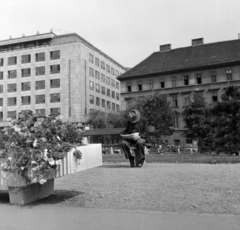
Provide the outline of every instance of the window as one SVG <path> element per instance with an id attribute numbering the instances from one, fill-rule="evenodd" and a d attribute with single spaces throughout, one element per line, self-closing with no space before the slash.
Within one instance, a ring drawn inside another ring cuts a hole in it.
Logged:
<path id="1" fill-rule="evenodd" d="M 161 82 L 160 83 L 160 88 L 165 88 L 165 82 L 163 81 Z"/>
<path id="2" fill-rule="evenodd" d="M 114 87 L 115 87 L 115 80 L 113 79 L 111 79 L 111 86 Z"/>
<path id="3" fill-rule="evenodd" d="M 50 94 L 50 102 L 53 103 L 60 102 L 60 93 L 53 93 L 55 94 Z"/>
<path id="4" fill-rule="evenodd" d="M 132 90 L 131 85 L 128 85 L 127 88 L 127 92 L 131 92 Z"/>
<path id="5" fill-rule="evenodd" d="M 190 94 L 186 95 L 184 95 L 184 106 L 188 106 L 190 103 Z"/>
<path id="6" fill-rule="evenodd" d="M 95 78 L 99 80 L 100 80 L 100 72 L 96 70 L 95 71 Z"/>
<path id="7" fill-rule="evenodd" d="M 43 116 L 47 115 L 45 113 L 45 109 L 37 109 L 35 110 L 36 114 Z"/>
<path id="8" fill-rule="evenodd" d="M 138 91 L 142 91 L 142 84 L 138 84 Z"/>
<path id="9" fill-rule="evenodd" d="M 226 80 L 228 81 L 232 80 L 232 70 L 226 70 Z"/>
<path id="10" fill-rule="evenodd" d="M 216 92 L 212 92 L 212 103 L 213 103 L 218 101 L 218 95 L 217 90 Z"/>
<path id="11" fill-rule="evenodd" d="M 35 98 L 35 103 L 37 104 L 41 104 L 45 103 L 45 95 L 36 95 Z"/>
<path id="12" fill-rule="evenodd" d="M 176 87 L 177 86 L 176 77 L 171 77 L 172 87 Z"/>
<path id="13" fill-rule="evenodd" d="M 53 79 L 51 80 L 50 81 L 50 88 L 60 88 L 60 79 Z"/>
<path id="14" fill-rule="evenodd" d="M 111 97 L 110 96 L 110 89 L 107 89 L 107 96 Z"/>
<path id="15" fill-rule="evenodd" d="M 115 99 L 115 93 L 116 92 L 112 91 L 112 98 Z"/>
<path id="16" fill-rule="evenodd" d="M 2 58 L 0 58 L 0 67 L 4 65 L 4 59 Z"/>
<path id="17" fill-rule="evenodd" d="M 90 63 L 94 63 L 94 56 L 93 55 L 89 53 L 89 61 Z"/>
<path id="18" fill-rule="evenodd" d="M 188 75 L 184 75 L 183 77 L 184 85 L 189 85 L 189 76 Z"/>
<path id="19" fill-rule="evenodd" d="M 95 58 L 95 64 L 98 68 L 99 66 L 99 60 L 96 56 Z"/>
<path id="20" fill-rule="evenodd" d="M 50 58 L 51 60 L 60 59 L 60 50 L 56 50 L 58 51 L 51 51 L 50 54 Z"/>
<path id="21" fill-rule="evenodd" d="M 110 84 L 110 77 L 107 77 L 106 80 L 106 82 L 109 86 Z"/>
<path id="22" fill-rule="evenodd" d="M 50 67 L 50 72 L 51 74 L 55 74 L 60 73 L 60 65 L 53 65 L 51 66 Z"/>
<path id="23" fill-rule="evenodd" d="M 217 77 L 215 72 L 214 72 L 210 74 L 211 78 L 211 82 L 213 83 L 217 82 Z"/>
<path id="24" fill-rule="evenodd" d="M 94 96 L 92 95 L 90 95 L 90 104 L 94 104 Z"/>
<path id="25" fill-rule="evenodd" d="M 23 55 L 21 56 L 21 60 L 22 64 L 26 63 L 30 63 L 31 61 L 31 55 L 29 54 L 27 55 Z"/>
<path id="26" fill-rule="evenodd" d="M 111 105 L 110 101 L 107 101 L 107 109 L 111 109 Z"/>
<path id="27" fill-rule="evenodd" d="M 17 71 L 15 70 L 9 70 L 8 73 L 8 79 L 12 79 L 17 77 Z"/>
<path id="28" fill-rule="evenodd" d="M 94 90 L 94 82 L 91 81 L 90 80 L 89 85 L 90 90 Z"/>
<path id="29" fill-rule="evenodd" d="M 8 92 L 16 92 L 17 90 L 17 84 L 15 83 L 11 84 L 8 84 Z"/>
<path id="30" fill-rule="evenodd" d="M 21 101 L 22 105 L 29 105 L 31 102 L 31 97 L 29 96 L 23 96 L 22 98 L 21 96 Z"/>
<path id="31" fill-rule="evenodd" d="M 98 97 L 96 97 L 96 105 L 99 106 L 100 106 L 100 98 Z"/>
<path id="32" fill-rule="evenodd" d="M 116 88 L 119 89 L 119 83 L 120 82 L 116 81 Z"/>
<path id="33" fill-rule="evenodd" d="M 89 76 L 94 77 L 94 69 L 90 67 L 89 68 Z"/>
<path id="34" fill-rule="evenodd" d="M 22 69 L 21 72 L 21 76 L 24 77 L 30 77 L 31 73 L 31 69 L 29 68 L 25 68 L 27 69 Z"/>
<path id="35" fill-rule="evenodd" d="M 178 100 L 177 95 L 173 95 L 172 98 L 172 107 L 178 107 Z"/>
<path id="36" fill-rule="evenodd" d="M 116 69 L 115 71 L 116 77 L 120 76 L 119 75 L 119 73 Z"/>
<path id="37" fill-rule="evenodd" d="M 202 77 L 201 73 L 197 73 L 199 74 L 196 74 L 196 83 L 198 84 L 202 84 Z"/>
<path id="38" fill-rule="evenodd" d="M 3 85 L 0 85 L 0 93 L 3 93 Z"/>
<path id="39" fill-rule="evenodd" d="M 7 105 L 10 106 L 15 106 L 17 103 L 17 98 L 15 97 L 10 97 L 12 98 L 8 98 L 8 100 L 6 101 L 8 101 Z"/>
<path id="40" fill-rule="evenodd" d="M 15 56 L 13 57 L 9 57 L 8 60 L 8 65 L 16 65 L 17 63 L 17 57 Z"/>
<path id="41" fill-rule="evenodd" d="M 105 75 L 103 74 L 101 74 L 101 81 L 105 83 Z"/>
<path id="42" fill-rule="evenodd" d="M 154 87 L 154 85 L 153 80 L 150 80 L 149 83 L 149 88 L 151 91 Z"/>
<path id="43" fill-rule="evenodd" d="M 0 121 L 3 121 L 3 112 L 0 112 Z"/>
<path id="44" fill-rule="evenodd" d="M 105 87 L 103 86 L 101 86 L 101 92 L 104 96 L 105 94 Z"/>
<path id="45" fill-rule="evenodd" d="M 27 91 L 31 90 L 31 86 L 30 88 L 31 84 L 30 82 L 24 82 L 22 83 L 21 84 L 21 91 Z"/>
<path id="46" fill-rule="evenodd" d="M 60 114 L 60 108 L 50 108 L 50 113 L 55 116 L 61 115 Z"/>
<path id="47" fill-rule="evenodd" d="M 119 100 L 120 100 L 119 93 L 116 93 L 116 99 Z"/>
<path id="48" fill-rule="evenodd" d="M 102 99 L 102 107 L 105 108 L 106 107 L 106 103 L 105 99 Z"/>
<path id="49" fill-rule="evenodd" d="M 111 67 L 111 68 L 111 73 L 114 77 L 115 71 L 113 67 Z"/>
<path id="50" fill-rule="evenodd" d="M 98 84 L 96 84 L 96 92 L 100 93 L 100 85 Z"/>
<path id="51" fill-rule="evenodd" d="M 36 81 L 35 84 L 35 88 L 36 90 L 45 89 L 45 81 L 43 80 L 39 81 Z"/>
<path id="52" fill-rule="evenodd" d="M 12 119 L 16 119 L 16 111 L 8 111 L 7 113 L 7 117 Z"/>
<path id="53" fill-rule="evenodd" d="M 107 63 L 106 68 L 106 70 L 109 74 L 110 72 L 110 67 Z"/>
<path id="54" fill-rule="evenodd" d="M 102 60 L 101 63 L 101 69 L 105 70 L 105 64 Z"/>
<path id="55" fill-rule="evenodd" d="M 174 120 L 174 128 L 179 128 L 179 120 L 178 115 L 175 115 Z"/>
<path id="56" fill-rule="evenodd" d="M 42 67 L 36 67 L 35 70 L 35 75 L 37 76 L 41 75 L 45 75 L 45 66 L 40 66 Z"/>
<path id="57" fill-rule="evenodd" d="M 37 53 L 35 56 L 35 58 L 36 62 L 45 61 L 45 53 L 44 52 L 42 53 Z"/>
<path id="58" fill-rule="evenodd" d="M 119 104 L 116 104 L 116 110 L 119 111 L 120 111 L 120 107 Z"/>
<path id="59" fill-rule="evenodd" d="M 112 110 L 115 111 L 115 103 L 112 103 Z"/>
<path id="60" fill-rule="evenodd" d="M 0 80 L 3 80 L 3 72 L 1 70 L 0 75 Z"/>
<path id="61" fill-rule="evenodd" d="M 3 106 L 3 98 L 0 98 L 0 106 Z"/>

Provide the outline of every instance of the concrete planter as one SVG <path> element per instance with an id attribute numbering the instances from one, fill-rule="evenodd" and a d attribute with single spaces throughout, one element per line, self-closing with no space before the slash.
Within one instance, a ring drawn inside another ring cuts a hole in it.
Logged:
<path id="1" fill-rule="evenodd" d="M 74 149 L 67 153 L 66 157 L 64 159 L 57 161 L 58 165 L 56 169 L 46 178 L 46 182 L 42 184 L 40 183 L 42 178 L 32 175 L 30 183 L 27 183 L 25 179 L 21 176 L 17 174 L 9 174 L 4 172 L 0 169 L 0 189 L 8 189 L 10 198 L 10 203 L 13 204 L 24 205 L 32 202 L 49 196 L 54 193 L 54 179 L 63 176 L 79 172 L 85 170 L 100 166 L 102 166 L 102 148 L 101 144 L 88 144 L 90 145 L 82 146 L 76 148 L 81 151 L 82 155 L 82 159 L 76 159 L 73 154 Z"/>

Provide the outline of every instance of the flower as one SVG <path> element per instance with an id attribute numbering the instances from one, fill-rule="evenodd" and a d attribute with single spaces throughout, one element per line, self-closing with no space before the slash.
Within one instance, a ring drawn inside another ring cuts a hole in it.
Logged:
<path id="1" fill-rule="evenodd" d="M 35 177 L 42 178 L 41 183 L 46 183 L 44 182 L 56 167 L 56 161 L 65 157 L 67 152 L 76 145 L 79 145 L 82 141 L 82 133 L 78 130 L 76 125 L 70 122 L 64 122 L 62 116 L 55 117 L 51 115 L 46 117 L 40 116 L 30 111 L 26 111 L 19 113 L 17 120 L 7 119 L 11 123 L 1 131 L 0 129 L 0 138 L 1 146 L 5 154 L 4 155 L 8 160 L 3 164 L 1 164 L 1 169 L 6 172 L 19 174 L 25 178 L 28 183 Z"/>
<path id="2" fill-rule="evenodd" d="M 41 179 L 39 182 L 41 185 L 45 183 L 46 183 L 47 180 L 45 179 Z"/>

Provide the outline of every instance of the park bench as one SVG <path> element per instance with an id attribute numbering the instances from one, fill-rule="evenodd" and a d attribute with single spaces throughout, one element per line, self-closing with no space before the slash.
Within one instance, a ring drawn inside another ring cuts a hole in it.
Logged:
<path id="1" fill-rule="evenodd" d="M 120 135 L 121 134 L 124 132 L 125 128 L 108 128 L 106 129 L 96 129 L 84 130 L 84 131 L 83 135 L 88 138 L 88 143 L 92 142 L 91 141 L 91 137 L 96 136 L 113 136 L 118 137 L 118 142 L 107 144 L 103 143 L 102 145 L 103 149 L 108 149 L 108 153 L 109 152 L 113 154 L 116 148 L 119 149 L 121 148 Z M 148 153 L 148 149 L 150 149 L 151 145 L 149 144 L 147 145 L 146 146 L 145 153 Z M 134 153 L 136 149 L 136 147 L 131 147 L 131 149 Z M 115 139 L 116 141 L 116 138 Z"/>

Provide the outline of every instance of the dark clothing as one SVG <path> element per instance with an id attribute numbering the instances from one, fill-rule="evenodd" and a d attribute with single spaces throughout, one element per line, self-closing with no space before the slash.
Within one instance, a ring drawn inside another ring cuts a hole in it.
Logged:
<path id="1" fill-rule="evenodd" d="M 130 123 L 132 122 L 128 121 L 127 126 L 124 132 L 124 134 L 129 134 L 137 132 L 139 132 L 139 136 L 147 141 L 148 141 L 148 131 L 149 133 L 148 128 L 148 122 L 146 118 L 141 117 L 139 121 L 135 123 Z"/>
<path id="2" fill-rule="evenodd" d="M 135 161 L 136 165 L 138 165 L 140 161 L 140 160 L 145 159 L 145 154 L 144 149 L 146 145 L 146 143 L 148 139 L 148 122 L 146 118 L 141 117 L 139 121 L 135 123 L 128 121 L 127 126 L 124 132 L 124 134 L 130 134 L 134 133 L 139 132 L 140 139 L 136 141 L 133 140 L 123 139 L 122 144 L 122 148 L 126 159 L 133 160 L 135 156 Z M 135 155 L 131 153 L 130 147 L 134 147 L 136 148 L 135 153 Z"/>

